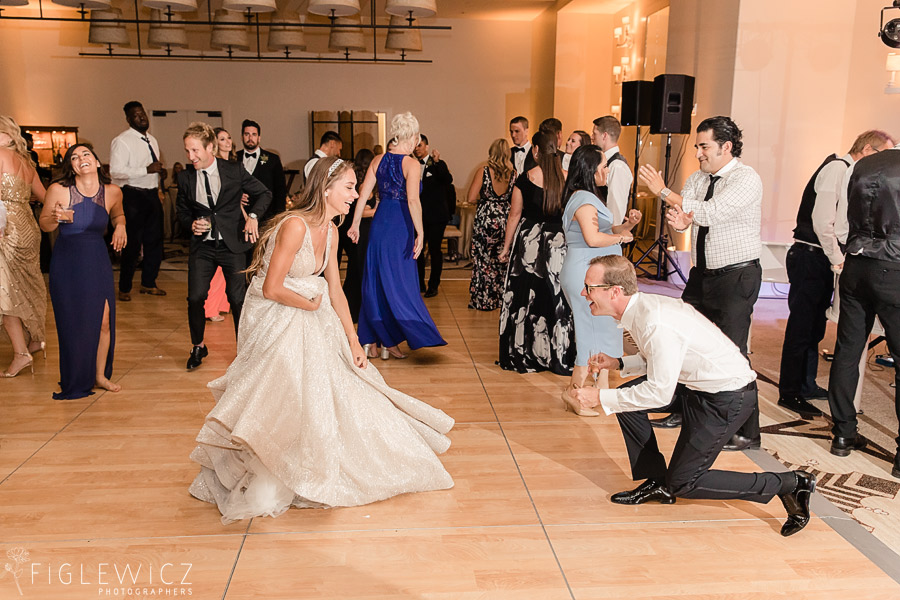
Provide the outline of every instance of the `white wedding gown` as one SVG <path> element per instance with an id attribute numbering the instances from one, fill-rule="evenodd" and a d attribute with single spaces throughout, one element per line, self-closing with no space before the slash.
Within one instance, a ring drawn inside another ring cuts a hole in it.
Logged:
<path id="1" fill-rule="evenodd" d="M 388 386 L 372 363 L 362 370 L 353 364 L 349 343 L 328 296 L 327 283 L 317 266 L 309 229 L 284 281 L 287 288 L 309 299 L 322 294 L 321 304 L 315 312 L 294 308 L 264 298 L 262 286 L 275 243 L 274 235 L 267 244 L 262 268 L 248 287 L 241 317 L 236 358 L 224 376 L 208 384 L 217 402 L 200 431 L 191 458 L 202 466 L 189 491 L 197 499 L 218 504 L 224 523 L 256 516 L 277 516 L 290 507 L 333 507 L 362 505 L 405 493 L 452 488 L 453 481 L 435 454 L 445 452 L 451 443 L 445 435 L 455 422 L 443 412 Z M 325 246 L 328 259 L 334 227 L 330 226 Z"/>

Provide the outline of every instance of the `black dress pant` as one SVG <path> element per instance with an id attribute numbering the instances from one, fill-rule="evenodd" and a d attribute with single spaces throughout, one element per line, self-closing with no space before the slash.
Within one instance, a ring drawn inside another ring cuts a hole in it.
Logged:
<path id="1" fill-rule="evenodd" d="M 123 209 L 126 220 L 126 230 L 128 242 L 122 252 L 120 264 L 119 292 L 129 293 L 133 285 L 133 278 L 140 252 L 143 246 L 143 263 L 141 279 L 141 285 L 145 287 L 156 287 L 156 282 L 163 256 L 163 212 L 158 190 L 123 186 Z"/>
<path id="2" fill-rule="evenodd" d="M 790 287 L 788 298 L 789 314 L 785 330 L 780 367 L 779 392 L 782 397 L 801 397 L 811 395 L 817 388 L 816 378 L 818 363 L 818 346 L 825 335 L 827 319 L 826 314 L 833 292 L 834 277 L 830 262 L 822 249 L 802 243 L 794 243 L 785 258 Z"/>
<path id="3" fill-rule="evenodd" d="M 427 248 L 430 259 L 431 269 L 426 289 L 437 290 L 439 285 L 443 266 L 443 257 L 442 248 L 443 238 L 446 227 L 446 223 L 423 223 L 424 242 L 423 249 L 418 258 L 418 269 L 420 285 L 420 289 L 425 288 L 425 270 L 426 256 L 425 249 Z"/>
<path id="4" fill-rule="evenodd" d="M 682 399 L 683 424 L 668 467 L 658 448 L 656 436 L 647 416 L 651 412 L 671 412 L 671 406 L 650 411 L 616 413 L 626 444 L 634 480 L 649 479 L 665 483 L 670 492 L 679 497 L 702 499 L 738 499 L 766 503 L 775 495 L 795 484 L 794 473 L 743 473 L 710 469 L 724 446 L 751 415 L 758 405 L 756 381 L 738 390 L 713 393 L 695 391 L 679 385 Z M 622 387 L 629 387 L 645 381 L 645 376 L 626 383 Z"/>
<path id="5" fill-rule="evenodd" d="M 189 253 L 188 292 L 188 316 L 192 345 L 203 343 L 206 323 L 204 307 L 208 294 L 211 281 L 218 266 L 222 268 L 226 287 L 226 296 L 231 307 L 236 335 L 238 331 L 240 317 L 247 286 L 246 274 L 241 272 L 247 268 L 246 252 L 235 253 L 228 249 L 223 240 L 215 241 L 193 242 Z"/>
<path id="6" fill-rule="evenodd" d="M 712 322 L 733 342 L 737 345 L 741 353 L 746 356 L 753 308 L 758 298 L 761 282 L 761 267 L 758 262 L 754 264 L 720 273 L 711 273 L 695 267 L 691 268 L 688 281 L 682 295 L 682 300 L 691 305 Z M 737 433 L 747 438 L 754 440 L 760 438 L 759 410 L 757 405 Z"/>
<path id="7" fill-rule="evenodd" d="M 831 366 L 829 388 L 829 403 L 834 424 L 832 431 L 835 436 L 852 437 L 857 436 L 857 415 L 853 402 L 859 375 L 859 358 L 864 353 L 876 315 L 883 326 L 889 350 L 896 365 L 900 365 L 900 263 L 848 255 L 839 281 L 840 309 L 834 358 Z M 895 409 L 900 419 L 900 386 L 895 391 Z M 895 366 L 895 385 L 900 385 L 900 371 Z M 896 440 L 900 449 L 900 436 Z"/>

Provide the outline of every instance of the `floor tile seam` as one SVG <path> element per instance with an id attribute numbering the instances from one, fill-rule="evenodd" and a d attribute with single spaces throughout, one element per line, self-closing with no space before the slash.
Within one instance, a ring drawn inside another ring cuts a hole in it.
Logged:
<path id="1" fill-rule="evenodd" d="M 169 540 L 201 540 L 215 538 L 225 538 L 244 537 L 247 533 L 222 533 L 220 534 L 165 535 L 157 536 L 135 536 L 113 537 L 94 536 L 86 538 L 79 538 L 18 540 L 4 540 L 0 539 L 0 546 L 16 544 L 17 545 L 26 545 L 26 544 L 37 545 L 79 543 L 113 542 L 126 541 L 146 541 Z"/>
<path id="2" fill-rule="evenodd" d="M 68 428 L 80 417 L 97 403 L 102 398 L 107 394 L 112 392 L 105 390 L 96 395 L 92 401 L 76 414 L 56 432 L 9 473 L 0 480 L 0 487 L 38 453 Z M 170 337 L 178 328 L 173 328 L 168 335 L 163 338 L 157 345 L 153 346 L 150 352 L 152 352 L 164 341 Z M 120 381 L 126 377 L 136 368 L 137 363 L 116 379 Z"/>
<path id="3" fill-rule="evenodd" d="M 248 522 L 239 547 L 236 552 L 235 558 L 223 591 L 222 600 L 225 600 L 239 562 L 240 557 L 245 543 L 246 543 L 247 537 L 249 530 L 252 525 L 253 517 Z"/>
<path id="4" fill-rule="evenodd" d="M 445 296 L 445 301 L 456 323 L 458 331 L 463 338 L 463 343 L 470 358 L 473 367 L 494 415 L 504 441 L 518 473 L 523 486 L 537 518 L 549 548 L 572 600 L 575 600 L 575 596 L 557 553 L 543 524 L 540 513 L 535 503 L 505 431 L 484 382 L 482 375 L 465 338 L 453 307 Z"/>

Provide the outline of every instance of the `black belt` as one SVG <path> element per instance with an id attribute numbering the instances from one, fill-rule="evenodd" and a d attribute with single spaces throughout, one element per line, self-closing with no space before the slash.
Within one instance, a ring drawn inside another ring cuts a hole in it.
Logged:
<path id="1" fill-rule="evenodd" d="M 823 247 L 818 246 L 814 246 L 807 243 L 795 241 L 791 248 L 801 249 L 813 252 L 819 252 L 824 253 Z"/>
<path id="2" fill-rule="evenodd" d="M 752 259 L 754 260 L 745 261 L 728 265 L 727 266 L 715 269 L 704 269 L 703 274 L 707 276 L 715 276 L 736 270 L 752 266 L 759 266 L 760 264 L 759 259 Z"/>

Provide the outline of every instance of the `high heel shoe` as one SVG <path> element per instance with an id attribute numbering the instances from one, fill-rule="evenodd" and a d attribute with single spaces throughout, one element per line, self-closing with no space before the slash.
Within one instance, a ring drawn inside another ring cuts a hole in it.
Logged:
<path id="1" fill-rule="evenodd" d="M 23 356 L 27 356 L 29 359 L 29 361 L 14 372 L 5 371 L 1 374 L 5 378 L 11 378 L 16 376 L 26 367 L 30 367 L 32 375 L 34 374 L 33 361 L 33 357 L 29 352 L 19 353 L 18 352 L 14 355 Z"/>
<path id="2" fill-rule="evenodd" d="M 591 409 L 585 408 L 580 405 L 580 403 L 570 396 L 569 392 L 570 388 L 568 387 L 562 391 L 561 399 L 562 398 L 564 404 L 564 408 L 567 412 L 570 411 L 579 416 L 586 417 L 595 417 L 600 415 L 600 413 Z M 573 385 L 570 389 L 578 389 L 578 386 Z"/>
<path id="3" fill-rule="evenodd" d="M 397 346 L 393 347 L 394 351 L 390 348 L 386 347 L 383 347 L 381 353 L 381 360 L 388 360 L 392 357 L 396 359 L 405 359 L 409 356 L 401 352 Z"/>
<path id="4" fill-rule="evenodd" d="M 32 356 L 33 357 L 37 352 L 41 352 L 44 359 L 46 360 L 46 343 L 45 341 L 41 341 L 39 347 L 34 350 L 29 350 Z"/>
<path id="5" fill-rule="evenodd" d="M 364 344 L 363 348 L 368 359 L 372 359 L 377 358 L 379 353 L 378 350 L 378 346 L 375 344 Z"/>

